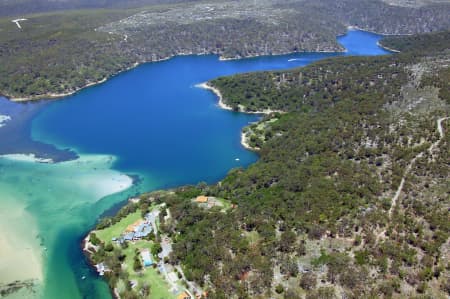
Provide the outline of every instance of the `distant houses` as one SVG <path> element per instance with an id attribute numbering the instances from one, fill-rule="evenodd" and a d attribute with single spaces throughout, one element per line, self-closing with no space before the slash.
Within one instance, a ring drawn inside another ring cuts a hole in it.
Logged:
<path id="1" fill-rule="evenodd" d="M 201 195 L 202 196 L 198 196 L 195 200 L 196 203 L 207 203 L 209 199 L 207 198 L 209 197 L 205 196 Z"/>
<path id="2" fill-rule="evenodd" d="M 103 262 L 101 263 L 100 263 L 96 265 L 95 266 L 100 276 L 102 276 L 106 273 L 105 272 L 111 271 Z"/>
<path id="3" fill-rule="evenodd" d="M 190 299 L 191 297 L 190 295 L 185 292 L 183 292 L 177 296 L 177 299 Z"/>
<path id="4" fill-rule="evenodd" d="M 211 209 L 209 208 L 218 207 L 224 207 L 224 204 L 219 200 L 215 197 L 200 195 L 193 199 L 192 201 L 196 203 L 201 207 Z"/>
<path id="5" fill-rule="evenodd" d="M 135 241 L 140 240 L 148 236 L 152 231 L 153 230 L 152 225 L 150 221 L 149 214 L 147 214 L 145 218 L 145 220 L 139 220 L 132 224 L 127 227 L 125 231 L 121 236 L 116 238 L 112 238 L 112 241 L 120 243 L 120 244 L 126 241 Z"/>

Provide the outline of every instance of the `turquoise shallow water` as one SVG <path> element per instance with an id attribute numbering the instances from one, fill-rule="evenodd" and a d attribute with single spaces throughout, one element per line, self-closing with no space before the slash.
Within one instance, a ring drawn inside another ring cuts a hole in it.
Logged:
<path id="1" fill-rule="evenodd" d="M 232 61 L 219 61 L 216 56 L 192 56 L 178 57 L 162 62 L 143 65 L 113 78 L 106 83 L 80 92 L 63 100 L 33 104 L 21 105 L 0 101 L 0 114 L 11 114 L 17 123 L 0 128 L 0 140 L 9 140 L 0 144 L 0 152 L 35 152 L 37 156 L 51 157 L 57 160 L 73 159 L 77 154 L 88 161 L 80 172 L 80 160 L 49 165 L 0 159 L 0 182 L 7 186 L 1 192 L 14 193 L 13 199 L 25 205 L 30 215 L 35 219 L 43 252 L 44 285 L 39 297 L 47 298 L 86 298 L 110 298 L 107 287 L 88 266 L 80 250 L 80 240 L 103 212 L 134 194 L 149 190 L 205 181 L 211 183 L 218 181 L 233 167 L 245 167 L 256 161 L 257 156 L 240 146 L 240 130 L 249 123 L 257 120 L 258 116 L 225 111 L 218 108 L 216 97 L 209 91 L 196 88 L 196 84 L 221 76 L 252 71 L 284 69 L 305 65 L 317 60 L 338 55 L 380 55 L 388 53 L 376 45 L 380 36 L 360 31 L 351 31 L 338 39 L 348 50 L 346 54 L 326 53 L 310 53 L 248 59 Z M 104 197 L 102 184 L 89 185 L 86 180 L 94 181 L 101 177 L 106 180 L 114 180 L 121 172 L 139 177 L 132 188 L 117 194 Z"/>

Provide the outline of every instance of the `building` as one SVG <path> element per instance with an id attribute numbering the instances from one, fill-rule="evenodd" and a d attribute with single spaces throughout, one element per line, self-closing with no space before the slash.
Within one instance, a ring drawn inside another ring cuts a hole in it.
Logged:
<path id="1" fill-rule="evenodd" d="M 136 222 L 132 224 L 127 227 L 126 232 L 132 232 L 136 231 L 136 229 L 144 223 L 144 220 L 137 220 Z"/>
<path id="2" fill-rule="evenodd" d="M 177 299 L 191 299 L 190 295 L 189 295 L 185 292 L 182 293 L 177 296 Z"/>
<path id="3" fill-rule="evenodd" d="M 152 231 L 153 230 L 152 225 L 147 221 L 139 220 L 133 224 L 128 226 L 124 234 L 119 238 L 113 238 L 112 240 L 117 242 L 122 243 L 125 241 L 136 241 L 148 236 Z"/>
<path id="4" fill-rule="evenodd" d="M 195 202 L 200 203 L 207 203 L 208 201 L 208 197 L 201 195 L 202 196 L 198 196 L 195 200 Z"/>

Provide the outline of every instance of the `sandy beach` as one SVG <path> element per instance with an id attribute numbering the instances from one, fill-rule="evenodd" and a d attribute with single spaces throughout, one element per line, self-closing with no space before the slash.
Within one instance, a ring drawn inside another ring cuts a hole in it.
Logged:
<path id="1" fill-rule="evenodd" d="M 377 42 L 377 45 L 382 48 L 388 51 L 395 53 L 400 53 L 400 51 L 399 50 L 393 49 L 383 45 L 379 42 Z"/>
<path id="2" fill-rule="evenodd" d="M 226 105 L 223 101 L 223 97 L 219 89 L 216 88 L 210 85 L 206 82 L 203 83 L 199 84 L 198 83 L 195 87 L 204 89 L 212 91 L 219 99 L 218 104 L 219 107 L 226 110 L 233 111 L 232 107 L 228 105 Z M 284 113 L 283 111 L 267 109 L 259 111 L 252 112 L 250 111 L 244 111 L 244 107 L 238 107 L 240 108 L 238 112 L 242 113 L 251 114 L 261 114 L 268 115 L 274 113 Z M 259 150 L 259 148 L 254 148 L 250 146 L 248 136 L 243 132 L 241 132 L 241 142 L 242 146 L 248 150 L 253 150 L 251 151 Z"/>
<path id="3" fill-rule="evenodd" d="M 242 146 L 248 150 L 255 151 L 255 150 L 259 150 L 259 148 L 254 148 L 250 146 L 249 142 L 249 138 L 246 133 L 242 132 L 241 133 L 241 142 Z"/>
<path id="4" fill-rule="evenodd" d="M 1 158 L 3 158 L 11 160 L 26 162 L 41 163 L 53 163 L 53 160 L 51 159 L 39 158 L 37 157 L 33 154 L 7 154 L 5 155 L 0 155 Z"/>
<path id="5" fill-rule="evenodd" d="M 223 97 L 220 91 L 216 88 L 210 85 L 206 82 L 198 84 L 195 87 L 204 89 L 212 91 L 219 99 L 218 104 L 219 107 L 225 110 L 229 110 L 231 111 L 233 110 L 231 106 L 226 105 L 223 101 Z"/>
<path id="6" fill-rule="evenodd" d="M 224 103 L 222 94 L 221 94 L 220 90 L 210 85 L 206 82 L 198 84 L 195 87 L 204 89 L 212 91 L 219 99 L 218 104 L 219 107 L 225 110 L 233 111 L 232 107 Z M 283 111 L 277 110 L 266 109 L 258 111 L 245 111 L 245 107 L 239 107 L 239 111 L 237 111 L 241 113 L 252 114 L 265 114 L 280 113 L 284 113 Z"/>

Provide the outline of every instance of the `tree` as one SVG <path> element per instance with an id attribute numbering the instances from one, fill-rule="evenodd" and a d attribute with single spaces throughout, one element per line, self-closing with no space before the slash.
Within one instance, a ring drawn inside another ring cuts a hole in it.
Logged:
<path id="1" fill-rule="evenodd" d="M 312 272 L 308 272 L 303 274 L 300 280 L 300 286 L 305 290 L 311 290 L 315 288 L 317 283 L 317 276 L 313 273 Z"/>
<path id="2" fill-rule="evenodd" d="M 152 246 L 151 251 L 151 252 L 153 256 L 157 256 L 162 250 L 162 248 L 160 244 L 161 243 L 156 243 Z"/>
<path id="3" fill-rule="evenodd" d="M 105 247 L 105 251 L 110 252 L 112 252 L 114 248 L 112 244 L 113 243 L 108 243 Z"/>
<path id="4" fill-rule="evenodd" d="M 138 271 L 142 270 L 142 264 L 139 258 L 135 258 L 134 260 L 133 267 L 134 271 L 138 272 Z"/>
<path id="5" fill-rule="evenodd" d="M 283 293 L 284 291 L 284 287 L 280 284 L 279 284 L 275 287 L 275 291 L 279 294 Z"/>
<path id="6" fill-rule="evenodd" d="M 97 246 L 101 244 L 101 240 L 99 239 L 95 233 L 91 233 L 89 236 L 89 239 L 91 243 L 95 246 Z"/>
<path id="7" fill-rule="evenodd" d="M 151 290 L 149 282 L 145 282 L 142 287 L 141 290 L 142 297 L 146 298 L 147 297 L 151 294 Z"/>
<path id="8" fill-rule="evenodd" d="M 297 235 L 293 232 L 289 230 L 286 231 L 281 234 L 281 236 L 279 246 L 280 251 L 285 252 L 292 252 L 294 248 L 294 245 L 296 241 Z"/>
<path id="9" fill-rule="evenodd" d="M 322 287 L 314 291 L 307 293 L 306 298 L 307 299 L 334 299 L 336 298 L 335 291 L 333 287 Z"/>

